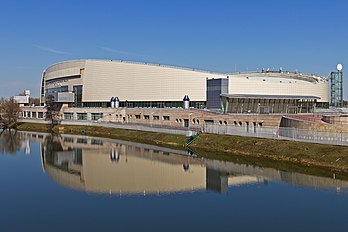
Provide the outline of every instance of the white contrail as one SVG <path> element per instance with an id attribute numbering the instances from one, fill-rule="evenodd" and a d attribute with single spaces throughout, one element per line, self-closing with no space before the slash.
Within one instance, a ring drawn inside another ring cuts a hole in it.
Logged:
<path id="1" fill-rule="evenodd" d="M 38 45 L 33 45 L 36 47 L 41 50 L 57 54 L 64 54 L 66 55 L 71 54 L 71 53 L 64 51 L 59 50 L 51 48 Z"/>
<path id="2" fill-rule="evenodd" d="M 125 51 L 123 51 L 116 49 L 108 47 L 102 46 L 98 46 L 96 47 L 105 51 L 116 53 L 126 55 L 144 56 L 146 55 L 141 54 L 133 53 Z"/>

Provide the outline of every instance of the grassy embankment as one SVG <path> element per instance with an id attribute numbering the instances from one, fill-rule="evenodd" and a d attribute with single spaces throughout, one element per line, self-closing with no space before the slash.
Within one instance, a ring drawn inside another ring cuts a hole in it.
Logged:
<path id="1" fill-rule="evenodd" d="M 220 135 L 204 134 L 199 137 L 190 147 L 203 157 L 214 159 L 229 161 L 237 163 L 243 163 L 257 166 L 274 168 L 285 171 L 332 177 L 332 174 L 335 173 L 337 178 L 348 179 L 348 147 L 297 142 L 281 140 L 277 140 Z"/>
<path id="2" fill-rule="evenodd" d="M 285 171 L 293 171 L 323 176 L 331 176 L 334 171 L 338 177 L 348 179 L 348 147 L 305 143 L 288 141 L 279 141 L 275 140 L 222 135 L 202 134 L 188 147 L 193 151 L 206 158 L 223 160 L 249 164 L 264 167 L 276 168 Z M 99 127 L 81 126 L 63 126 L 61 125 L 54 128 L 55 132 L 59 133 L 74 134 L 80 134 L 118 139 L 169 147 L 177 149 L 183 149 L 186 142 L 186 137 L 182 135 L 177 135 L 119 129 Z M 35 124 L 23 123 L 18 126 L 19 130 L 35 131 L 40 132 L 47 132 L 46 126 L 42 124 Z"/>

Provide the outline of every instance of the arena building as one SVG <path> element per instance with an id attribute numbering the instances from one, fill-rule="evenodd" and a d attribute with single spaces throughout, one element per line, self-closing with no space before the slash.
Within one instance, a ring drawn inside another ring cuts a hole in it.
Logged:
<path id="1" fill-rule="evenodd" d="M 41 88 L 41 99 L 44 103 L 46 95 L 53 94 L 56 102 L 63 103 L 67 103 L 71 106 L 78 107 L 110 107 L 110 98 L 115 97 L 119 98 L 120 107 L 155 107 L 159 108 L 168 107 L 182 107 L 182 100 L 184 95 L 190 95 L 191 106 L 197 108 L 204 108 L 206 99 L 206 78 L 221 78 L 227 76 L 223 74 L 184 68 L 173 67 L 156 64 L 140 63 L 120 61 L 104 60 L 81 60 L 79 61 L 68 61 L 56 64 L 46 69 L 43 73 Z"/>
<path id="2" fill-rule="evenodd" d="M 188 95 L 190 100 L 190 107 L 199 108 L 223 108 L 225 113 L 291 113 L 309 112 L 316 106 L 327 106 L 329 101 L 328 90 L 328 80 L 317 75 L 283 71 L 266 71 L 242 73 L 225 74 L 157 64 L 107 60 L 79 60 L 75 61 L 67 61 L 52 65 L 43 72 L 41 87 L 41 101 L 43 105 L 48 96 L 52 96 L 56 103 L 68 107 L 113 107 L 111 99 L 117 99 L 117 106 L 130 108 L 139 107 L 165 108 L 170 107 L 182 107 L 183 96 Z"/>

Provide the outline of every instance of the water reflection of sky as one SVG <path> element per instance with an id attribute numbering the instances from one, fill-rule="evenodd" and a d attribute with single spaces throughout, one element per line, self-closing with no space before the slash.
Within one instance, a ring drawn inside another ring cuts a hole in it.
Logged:
<path id="1" fill-rule="evenodd" d="M 42 148 L 39 143 L 30 141 L 30 155 L 25 154 L 25 145 L 14 155 L 0 155 L 0 182 L 1 186 L 0 199 L 0 231 L 24 231 L 33 230 L 66 231 L 79 230 L 90 231 L 117 230 L 128 231 L 132 230 L 173 231 L 199 230 L 206 231 L 241 231 L 338 231 L 347 228 L 348 223 L 345 214 L 348 203 L 348 195 L 326 190 L 315 186 L 325 182 L 320 179 L 312 179 L 308 176 L 286 176 L 287 183 L 275 178 L 277 173 L 270 170 L 250 169 L 239 165 L 235 166 L 229 163 L 214 162 L 201 164 L 198 159 L 197 168 L 205 170 L 202 175 L 202 187 L 188 190 L 168 191 L 160 195 L 154 194 L 110 194 L 104 191 L 103 186 L 88 192 L 85 186 L 82 192 L 72 187 L 67 187 L 55 179 L 49 176 L 40 156 Z M 87 149 L 86 160 L 82 159 L 82 170 L 94 165 L 104 165 L 107 161 L 111 168 L 117 169 L 121 164 L 126 165 L 125 156 L 120 156 L 119 162 L 113 162 L 110 155 L 102 150 Z M 168 154 L 163 160 L 133 155 L 129 151 L 127 164 L 135 162 L 139 159 L 152 165 L 172 165 L 175 171 L 189 175 L 183 168 L 181 159 L 189 159 L 184 156 L 178 159 L 168 161 Z M 90 178 L 101 178 L 110 173 L 108 169 L 95 168 L 91 173 L 84 177 L 85 181 Z M 218 187 L 226 183 L 227 176 L 227 192 L 223 189 L 224 194 L 218 194 Z M 120 179 L 113 176 L 108 176 L 108 182 L 115 184 Z M 101 157 L 101 160 L 95 159 L 87 160 L 88 152 L 95 157 Z M 211 179 L 220 181 L 207 184 L 207 173 Z M 259 181 L 253 181 L 252 171 L 256 172 L 254 176 L 258 176 Z M 128 168 L 131 173 L 138 173 L 132 168 Z M 176 181 L 180 181 L 184 177 L 180 176 Z M 235 177 L 239 177 L 240 182 L 236 182 Z M 102 194 L 94 194 L 97 192 L 105 192 Z M 296 185 L 289 184 L 292 180 Z M 216 171 L 209 174 L 209 170 Z M 213 187 L 206 187 L 213 183 Z M 279 173 L 278 177 L 285 176 Z M 269 177 L 273 176 L 276 181 Z"/>

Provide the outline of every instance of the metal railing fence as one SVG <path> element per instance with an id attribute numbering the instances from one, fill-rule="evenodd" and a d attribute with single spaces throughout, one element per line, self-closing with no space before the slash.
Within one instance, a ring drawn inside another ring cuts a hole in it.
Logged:
<path id="1" fill-rule="evenodd" d="M 226 125 L 206 124 L 204 127 L 204 132 L 206 133 L 219 134 L 241 136 L 247 137 L 268 138 L 268 139 L 285 140 L 314 143 L 327 144 L 335 145 L 348 146 L 348 131 L 324 131 L 308 130 L 296 128 L 284 127 L 265 127 L 243 126 Z"/>

